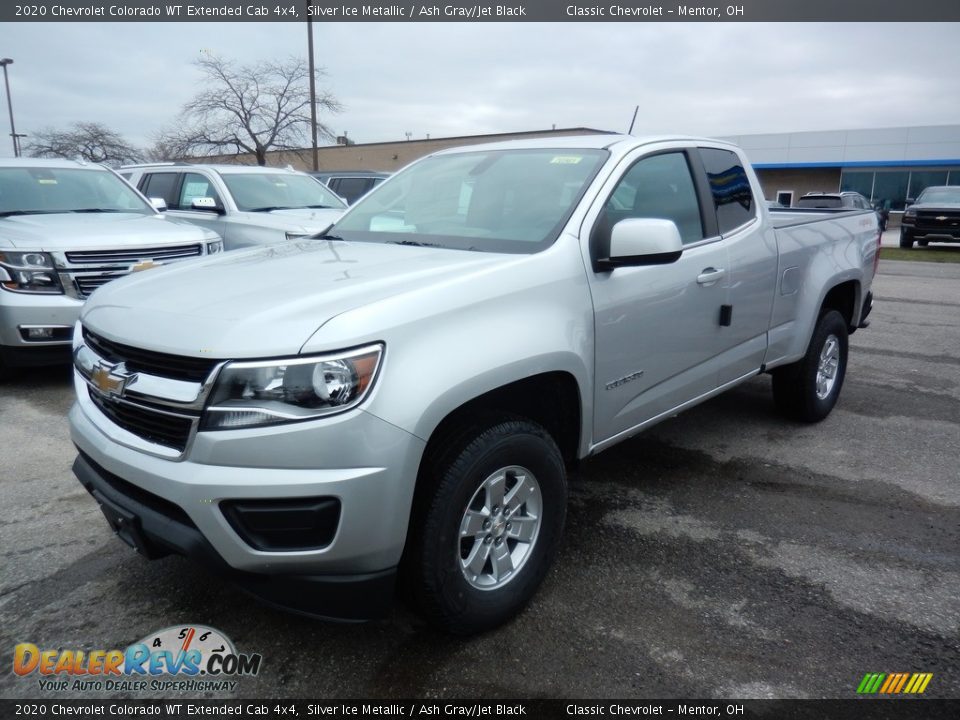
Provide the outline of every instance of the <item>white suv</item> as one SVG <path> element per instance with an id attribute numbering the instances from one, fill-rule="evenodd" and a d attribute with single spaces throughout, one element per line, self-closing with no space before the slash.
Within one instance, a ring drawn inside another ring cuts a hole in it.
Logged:
<path id="1" fill-rule="evenodd" d="M 333 192 L 306 174 L 289 169 L 230 165 L 198 165 L 183 163 L 162 163 L 146 165 L 124 166 L 119 173 L 156 204 L 163 199 L 167 209 L 167 214 L 213 230 L 223 238 L 225 249 L 267 244 L 322 232 L 335 222 L 346 208 L 345 202 Z"/>

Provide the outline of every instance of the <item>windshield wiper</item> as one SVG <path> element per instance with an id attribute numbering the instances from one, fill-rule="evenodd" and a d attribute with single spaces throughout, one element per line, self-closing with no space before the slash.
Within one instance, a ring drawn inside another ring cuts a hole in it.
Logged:
<path id="1" fill-rule="evenodd" d="M 440 245 L 436 243 L 429 243 L 410 240 L 390 240 L 389 243 L 394 244 L 410 246 L 427 247 L 440 247 Z"/>
<path id="2" fill-rule="evenodd" d="M 40 210 L 9 210 L 0 212 L 0 217 L 6 217 L 22 215 L 43 214 L 56 214 L 64 211 Z"/>
<path id="3" fill-rule="evenodd" d="M 335 235 L 323 233 L 324 234 L 320 234 L 308 236 L 310 240 L 311 239 L 334 241 L 344 241 L 343 237 Z"/>
<path id="4" fill-rule="evenodd" d="M 263 207 L 251 208 L 246 211 L 251 212 L 269 212 L 277 210 L 297 209 L 289 206 L 265 206 Z"/>
<path id="5" fill-rule="evenodd" d="M 68 212 L 75 213 L 110 213 L 133 212 L 135 211 L 130 211 L 112 208 L 81 208 L 79 209 L 72 209 Z"/>
<path id="6" fill-rule="evenodd" d="M 301 206 L 305 209 L 332 209 L 333 206 L 326 205 L 320 204 L 314 204 L 310 205 Z"/>

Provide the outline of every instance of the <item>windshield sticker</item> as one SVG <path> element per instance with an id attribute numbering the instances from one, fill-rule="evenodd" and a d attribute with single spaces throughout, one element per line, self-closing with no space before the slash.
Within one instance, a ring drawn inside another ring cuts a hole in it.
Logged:
<path id="1" fill-rule="evenodd" d="M 56 179 L 50 178 L 38 178 L 37 181 L 39 184 L 48 185 L 57 185 L 58 183 Z"/>
<path id="2" fill-rule="evenodd" d="M 581 162 L 582 158 L 581 156 L 556 156 L 551 159 L 550 164 L 577 164 Z"/>

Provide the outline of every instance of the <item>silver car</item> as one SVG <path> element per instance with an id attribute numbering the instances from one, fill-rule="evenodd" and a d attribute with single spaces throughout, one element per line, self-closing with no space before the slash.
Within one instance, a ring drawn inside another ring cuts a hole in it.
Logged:
<path id="1" fill-rule="evenodd" d="M 337 220 L 346 208 L 344 200 L 308 175 L 291 169 L 228 165 L 202 165 L 182 163 L 164 163 L 151 165 L 125 166 L 119 172 L 154 203 L 164 206 L 167 214 L 215 231 L 223 238 L 227 250 L 272 243 L 322 232 Z"/>
<path id="2" fill-rule="evenodd" d="M 116 282 L 85 308 L 75 340 L 76 404 L 70 414 L 78 479 L 100 505 L 112 530 L 148 558 L 175 552 L 210 563 L 260 598 L 301 612 L 357 620 L 385 613 L 398 580 L 426 618 L 456 633 L 476 632 L 506 621 L 529 602 L 558 550 L 566 511 L 565 462 L 592 455 L 762 372 L 772 372 L 774 402 L 789 416 L 812 423 L 827 417 L 839 397 L 847 367 L 848 335 L 866 324 L 880 238 L 873 211 L 767 212 L 755 174 L 740 149 L 707 139 L 598 135 L 519 141 L 447 150 L 419 160 L 360 199 L 326 235 L 233 253 Z"/>
<path id="3" fill-rule="evenodd" d="M 114 172 L 98 165 L 65 160 L 1 159 L 0 164 L 0 377 L 5 369 L 69 361 L 73 328 L 85 299 L 104 284 L 130 272 L 223 250 L 220 239 L 216 233 L 164 217 Z"/>

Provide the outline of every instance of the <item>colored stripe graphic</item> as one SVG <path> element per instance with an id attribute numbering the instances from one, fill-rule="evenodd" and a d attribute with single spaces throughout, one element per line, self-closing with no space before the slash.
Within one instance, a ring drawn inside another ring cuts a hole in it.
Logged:
<path id="1" fill-rule="evenodd" d="M 855 691 L 859 694 L 923 694 L 933 677 L 933 673 L 866 673 Z"/>
<path id="2" fill-rule="evenodd" d="M 893 692 L 900 693 L 908 678 L 908 673 L 902 673 L 901 678 Z"/>

